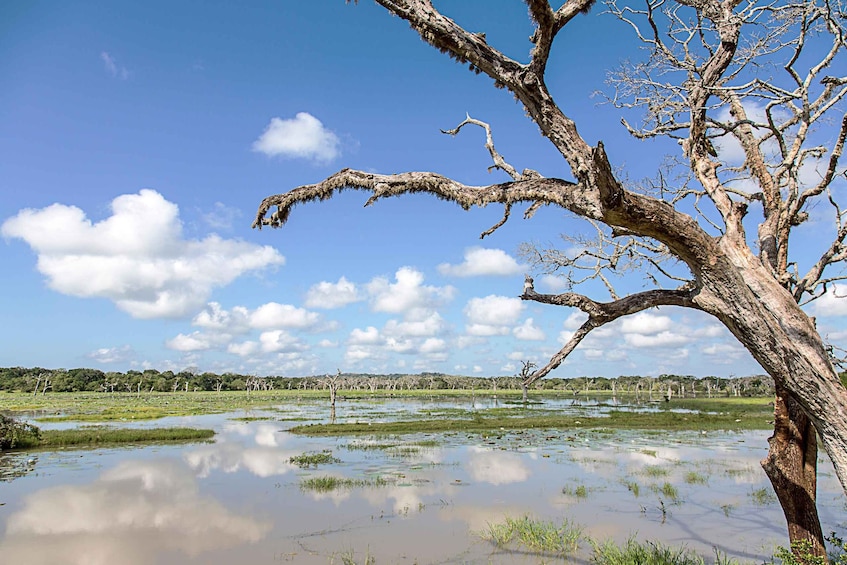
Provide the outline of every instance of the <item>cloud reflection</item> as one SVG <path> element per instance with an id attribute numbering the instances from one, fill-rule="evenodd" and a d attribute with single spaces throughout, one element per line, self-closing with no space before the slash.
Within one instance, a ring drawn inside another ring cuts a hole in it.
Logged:
<path id="1" fill-rule="evenodd" d="M 156 461 L 127 461 L 103 473 L 100 478 L 88 485 L 66 485 L 40 490 L 23 499 L 23 507 L 8 518 L 5 537 L 0 543 L 0 554 L 6 563 L 92 565 L 109 564 L 144 565 L 156 563 L 161 552 L 179 552 L 190 556 L 258 541 L 270 531 L 271 523 L 232 513 L 214 499 L 200 494 L 192 471 L 176 461 L 160 460 Z"/>
<path id="2" fill-rule="evenodd" d="M 207 477 L 214 470 L 218 469 L 226 473 L 233 473 L 243 469 L 248 471 L 259 477 L 267 477 L 285 474 L 298 468 L 290 462 L 291 455 L 296 455 L 295 451 L 285 451 L 272 447 L 256 447 L 248 448 L 236 442 L 223 442 L 200 447 L 185 454 L 184 459 L 196 472 L 199 477 Z"/>
<path id="3" fill-rule="evenodd" d="M 499 451 L 493 451 L 482 447 L 472 446 L 469 450 L 469 456 L 467 464 L 467 471 L 474 480 L 496 485 L 524 482 L 529 478 L 531 472 L 524 462 L 521 454 Z"/>

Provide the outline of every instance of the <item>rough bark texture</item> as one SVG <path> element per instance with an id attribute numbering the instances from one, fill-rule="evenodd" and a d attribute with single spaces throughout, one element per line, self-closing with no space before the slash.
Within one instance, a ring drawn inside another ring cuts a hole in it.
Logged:
<path id="1" fill-rule="evenodd" d="M 787 521 L 790 540 L 795 541 L 805 540 L 809 542 L 810 553 L 815 556 L 826 557 L 826 552 L 816 506 L 816 472 L 817 442 L 814 427 L 795 401 L 783 391 L 779 391 L 776 398 L 774 412 L 775 420 L 773 437 L 769 438 L 769 452 L 767 458 L 762 461 L 762 466 L 773 485 Z M 800 561 L 805 557 L 795 550 L 795 554 Z"/>
<path id="2" fill-rule="evenodd" d="M 624 187 L 615 174 L 601 141 L 594 147 L 581 137 L 574 121 L 556 104 L 543 79 L 555 35 L 593 4 L 593 0 L 568 0 L 555 10 L 546 1 L 526 1 L 535 29 L 529 63 L 514 61 L 486 42 L 484 35 L 470 33 L 437 11 L 429 0 L 376 0 L 408 23 L 425 41 L 511 91 L 571 169 L 574 181 L 516 173 L 489 145 L 496 166 L 508 172 L 513 181 L 487 186 L 468 186 L 435 173 L 417 172 L 385 175 L 345 169 L 320 182 L 263 199 L 253 227 L 281 227 L 296 204 L 325 199 L 346 188 L 371 192 L 367 206 L 382 198 L 423 191 L 466 208 L 498 203 L 506 207 L 503 221 L 482 235 L 490 233 L 508 219 L 511 205 L 529 201 L 528 218 L 541 204 L 561 207 L 592 222 L 606 243 L 623 240 L 634 244 L 602 247 L 595 276 L 604 281 L 601 270 L 614 268 L 635 247 L 647 266 L 679 284 L 675 290 L 657 289 L 620 298 L 612 291 L 613 302 L 603 303 L 579 294 L 543 295 L 525 287 L 522 299 L 582 309 L 589 317 L 566 346 L 532 376 L 539 379 L 560 365 L 590 331 L 620 317 L 660 305 L 682 306 L 707 312 L 724 324 L 774 380 L 782 395 L 777 401 L 775 433 L 766 467 L 785 511 L 791 536 L 811 536 L 820 541 L 820 528 L 814 508 L 815 459 L 814 427 L 844 489 L 847 493 L 847 391 L 838 378 L 827 347 L 800 302 L 821 296 L 832 282 L 847 276 L 827 274 L 827 268 L 847 260 L 847 218 L 830 193 L 847 135 L 847 116 L 836 120 L 840 126 L 830 147 L 811 146 L 807 136 L 813 125 L 847 95 L 847 77 L 821 76 L 845 50 L 845 29 L 836 0 L 768 3 L 708 0 L 645 3 L 642 10 L 607 0 L 608 11 L 633 29 L 638 40 L 650 50 L 652 66 L 621 72 L 616 79 L 631 101 L 612 100 L 619 108 L 644 110 L 646 125 L 638 130 L 621 120 L 628 133 L 643 139 L 669 135 L 679 139 L 683 158 L 690 167 L 690 181 L 677 189 L 673 198 L 655 197 Z M 809 218 L 803 207 L 818 196 L 831 204 L 835 221 L 834 235 L 808 273 L 801 277 L 788 258 L 790 230 Z M 772 58 L 783 53 L 787 86 L 738 78 L 762 56 Z M 745 161 L 739 168 L 726 167 L 712 141 L 720 136 L 734 138 L 744 151 Z M 806 185 L 799 174 L 805 163 L 828 152 L 830 157 L 819 184 Z M 832 47 L 804 71 L 798 67 L 807 60 L 805 37 L 830 37 Z M 701 198 L 713 204 L 718 219 L 686 214 L 674 205 L 690 197 L 696 211 Z M 749 206 L 758 206 L 764 218 L 757 227 L 757 240 L 748 239 L 743 221 Z M 743 97 L 770 101 L 765 118 L 756 121 L 746 114 Z M 690 275 L 683 281 L 662 270 L 662 257 L 674 257 L 686 266 Z M 740 172 L 757 189 L 745 192 L 732 183 Z M 729 118 L 720 117 L 715 100 L 728 109 Z M 669 76 L 684 76 L 677 85 L 666 82 Z M 578 268 L 574 260 L 564 266 Z"/>

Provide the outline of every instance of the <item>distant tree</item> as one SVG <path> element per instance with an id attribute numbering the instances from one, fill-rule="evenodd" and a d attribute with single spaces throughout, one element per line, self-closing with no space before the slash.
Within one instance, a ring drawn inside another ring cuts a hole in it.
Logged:
<path id="1" fill-rule="evenodd" d="M 467 208 L 495 203 L 504 204 L 504 218 L 481 235 L 488 235 L 508 220 L 513 205 L 528 202 L 527 217 L 546 204 L 561 207 L 587 220 L 597 233 L 593 240 L 575 237 L 580 253 L 569 254 L 557 249 L 527 249 L 540 271 L 562 273 L 573 287 L 586 280 L 600 280 L 610 292 L 612 301 L 602 302 L 579 293 L 539 294 L 529 283 L 521 298 L 539 303 L 580 308 L 588 317 L 566 345 L 534 374 L 540 379 L 558 366 L 592 330 L 622 317 L 660 305 L 697 309 L 718 319 L 776 381 L 775 431 L 764 467 L 782 504 L 791 539 L 810 541 L 815 555 L 826 556 L 815 507 L 815 452 L 815 428 L 847 493 L 847 391 L 838 378 L 826 344 L 802 305 L 821 296 L 846 274 L 838 269 L 847 258 L 847 217 L 838 201 L 847 123 L 842 103 L 847 91 L 847 77 L 843 76 L 847 10 L 841 0 L 748 0 L 646 0 L 638 5 L 607 0 L 607 10 L 630 30 L 647 55 L 612 73 L 610 102 L 638 119 L 637 125 L 622 119 L 623 128 L 638 139 L 669 139 L 681 168 L 658 167 L 655 179 L 638 186 L 616 172 L 601 142 L 593 146 L 578 133 L 576 123 L 556 102 L 544 79 L 556 36 L 592 6 L 596 0 L 568 0 L 555 10 L 547 1 L 525 0 L 535 28 L 528 63 L 517 62 L 488 42 L 484 33 L 471 33 L 434 8 L 430 0 L 376 0 L 408 23 L 424 40 L 512 93 L 569 167 L 573 178 L 545 178 L 528 168 L 519 173 L 495 150 L 487 124 L 469 118 L 448 133 L 457 134 L 466 124 L 484 127 L 495 168 L 505 171 L 512 180 L 485 187 L 468 186 L 432 172 L 385 174 L 345 169 L 320 182 L 266 198 L 259 207 L 253 226 L 282 226 L 295 204 L 327 199 L 347 187 L 372 192 L 368 205 L 387 197 L 424 191 Z M 808 221 L 811 206 L 827 207 L 832 228 L 826 241 L 821 231 L 815 256 L 804 246 L 802 261 L 794 260 L 790 236 Z M 625 296 L 618 295 L 609 276 L 629 272 L 645 272 L 653 288 Z M 732 161 L 731 142 L 744 154 L 740 162 Z"/>

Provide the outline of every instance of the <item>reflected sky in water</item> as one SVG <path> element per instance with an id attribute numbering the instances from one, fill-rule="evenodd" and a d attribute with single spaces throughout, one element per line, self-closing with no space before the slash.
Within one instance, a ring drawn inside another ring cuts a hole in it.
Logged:
<path id="1" fill-rule="evenodd" d="M 460 433 L 437 436 L 310 438 L 288 434 L 289 422 L 272 420 L 241 422 L 219 415 L 177 419 L 181 425 L 212 426 L 219 432 L 214 443 L 25 454 L 28 472 L 0 483 L 0 554 L 4 563 L 48 564 L 293 563 L 340 563 L 342 555 L 361 563 L 370 554 L 379 563 L 540 563 L 539 556 L 498 552 L 478 534 L 494 521 L 526 514 L 558 521 L 567 518 L 580 524 L 594 539 L 637 537 L 684 545 L 710 556 L 715 546 L 732 557 L 758 562 L 772 554 L 774 544 L 785 544 L 784 522 L 777 502 L 757 503 L 751 493 L 769 485 L 757 462 L 766 454 L 768 432 L 646 434 L 629 431 L 504 431 L 492 437 Z M 824 530 L 846 531 L 847 504 L 828 461 L 820 460 L 819 499 Z M 381 486 L 354 486 L 319 492 L 302 487 L 304 479 L 327 476 L 349 478 L 370 485 L 379 477 Z M 304 470 L 290 462 L 293 455 L 328 450 L 341 462 Z M 358 420 L 379 412 L 385 419 L 403 411 L 389 404 L 359 402 L 345 417 Z M 326 407 L 304 403 L 264 414 L 274 416 L 316 414 Z M 451 405 L 433 402 L 418 410 L 450 409 Z M 173 425 L 175 418 L 158 425 Z"/>

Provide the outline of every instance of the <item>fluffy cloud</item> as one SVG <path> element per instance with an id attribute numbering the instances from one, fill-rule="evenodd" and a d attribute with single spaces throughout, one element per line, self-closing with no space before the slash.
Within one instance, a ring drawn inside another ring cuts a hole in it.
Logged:
<path id="1" fill-rule="evenodd" d="M 135 357 L 135 352 L 130 345 L 125 345 L 120 347 L 106 348 L 101 348 L 91 352 L 87 356 L 88 358 L 100 363 L 107 364 L 127 361 Z"/>
<path id="2" fill-rule="evenodd" d="M 287 304 L 280 304 L 275 302 L 271 302 L 263 305 L 258 308 L 250 315 L 249 322 L 251 327 L 257 329 L 290 328 L 304 329 L 313 327 L 319 322 L 320 318 L 319 314 Z"/>
<path id="3" fill-rule="evenodd" d="M 324 127 L 320 120 L 305 112 L 300 112 L 292 119 L 284 120 L 278 117 L 273 117 L 261 136 L 252 144 L 253 150 L 272 157 L 277 156 L 308 159 L 321 163 L 327 163 L 340 156 L 340 141 L 337 135 Z"/>
<path id="4" fill-rule="evenodd" d="M 668 316 L 656 315 L 645 312 L 640 313 L 622 318 L 620 322 L 620 331 L 626 334 L 644 334 L 648 335 L 669 330 L 672 324 L 672 320 Z"/>
<path id="5" fill-rule="evenodd" d="M 304 305 L 309 308 L 317 308 L 328 309 L 339 308 L 362 299 L 355 284 L 348 281 L 343 275 L 337 283 L 323 282 L 318 283 L 309 288 L 306 294 Z"/>
<path id="6" fill-rule="evenodd" d="M 384 334 L 395 337 L 423 337 L 434 336 L 443 332 L 446 328 L 445 322 L 438 312 L 417 311 L 406 317 L 403 321 L 389 320 L 386 324 L 383 330 Z M 415 313 L 421 314 L 416 317 Z"/>
<path id="7" fill-rule="evenodd" d="M 847 285 L 839 284 L 831 284 L 825 294 L 812 303 L 812 311 L 816 316 L 825 317 L 843 316 L 847 315 Z"/>
<path id="8" fill-rule="evenodd" d="M 527 318 L 524 323 L 512 329 L 512 333 L 517 339 L 527 341 L 542 341 L 546 339 L 545 333 L 539 328 L 535 326 L 533 318 Z"/>
<path id="9" fill-rule="evenodd" d="M 367 290 L 371 298 L 371 306 L 374 311 L 392 313 L 405 313 L 417 308 L 431 308 L 452 298 L 455 291 L 451 286 L 439 287 L 422 285 L 424 278 L 422 273 L 410 267 L 402 267 L 395 274 L 396 283 L 390 283 L 385 277 L 377 277 L 367 284 Z"/>
<path id="10" fill-rule="evenodd" d="M 118 196 L 111 204 L 112 216 L 94 224 L 78 207 L 55 204 L 39 210 L 26 209 L 4 222 L 0 230 L 4 237 L 23 239 L 38 255 L 37 269 L 47 277 L 49 287 L 61 293 L 74 296 L 107 298 L 132 316 L 138 318 L 179 317 L 198 309 L 208 298 L 214 288 L 227 285 L 243 274 L 284 263 L 284 258 L 271 246 L 259 246 L 238 240 L 227 240 L 213 234 L 202 240 L 183 240 L 178 208 L 155 191 L 145 189 L 136 194 Z"/>
<path id="11" fill-rule="evenodd" d="M 625 335 L 625 339 L 626 343 L 634 347 L 670 347 L 687 344 L 691 342 L 691 338 L 685 335 L 679 333 L 668 331 L 664 331 L 653 335 L 647 335 L 635 333 Z"/>
<path id="12" fill-rule="evenodd" d="M 473 298 L 469 300 L 464 310 L 467 320 L 466 332 L 473 336 L 483 336 L 506 335 L 510 332 L 510 326 L 517 322 L 524 308 L 523 302 L 519 299 L 493 295 L 482 298 Z"/>
<path id="13" fill-rule="evenodd" d="M 500 249 L 488 249 L 477 247 L 473 247 L 465 250 L 463 263 L 456 265 L 451 265 L 446 263 L 438 265 L 438 270 L 442 275 L 460 277 L 482 276 L 489 275 L 500 276 L 517 274 L 523 271 L 523 267 L 504 251 Z"/>

